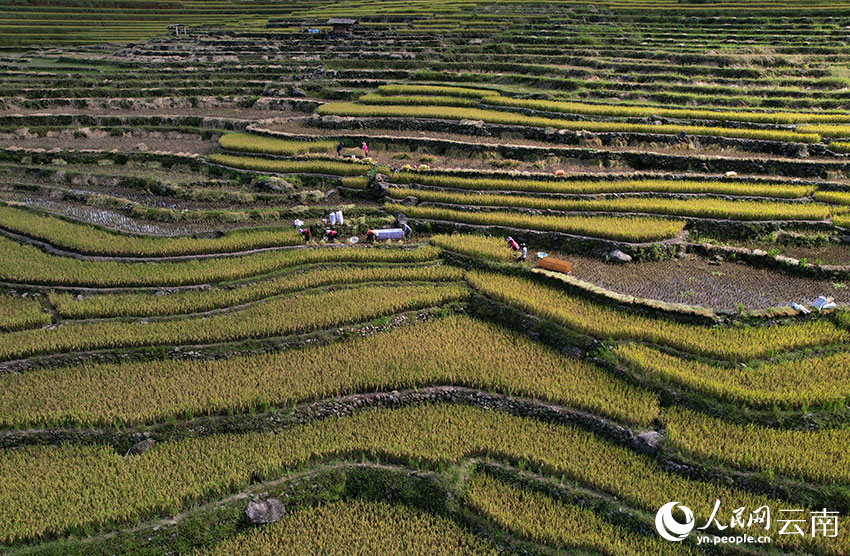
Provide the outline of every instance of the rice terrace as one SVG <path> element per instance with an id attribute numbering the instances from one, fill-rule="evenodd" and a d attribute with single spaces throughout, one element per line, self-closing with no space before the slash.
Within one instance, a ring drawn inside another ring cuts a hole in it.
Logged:
<path id="1" fill-rule="evenodd" d="M 533 2 L 514 0 L 0 0 L 0 554 L 17 556 L 468 555 L 850 555 L 850 2 L 833 0 L 620 0 Z"/>

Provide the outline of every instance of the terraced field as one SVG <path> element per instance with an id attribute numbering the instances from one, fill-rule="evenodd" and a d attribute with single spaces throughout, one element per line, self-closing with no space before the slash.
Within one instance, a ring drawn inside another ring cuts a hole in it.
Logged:
<path id="1" fill-rule="evenodd" d="M 0 517 L 0 553 L 14 555 L 496 555 L 850 555 L 850 157 L 850 6 L 838 0 L 577 2 L 418 0 L 262 2 L 156 0 L 72 2 L 0 0 Z"/>

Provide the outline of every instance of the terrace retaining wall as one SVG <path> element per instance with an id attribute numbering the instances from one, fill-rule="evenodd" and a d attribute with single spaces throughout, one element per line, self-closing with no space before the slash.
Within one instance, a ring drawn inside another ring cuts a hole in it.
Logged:
<path id="1" fill-rule="evenodd" d="M 724 173 L 731 170 L 740 174 L 775 175 L 813 179 L 830 179 L 850 177 L 850 160 L 797 160 L 790 158 L 749 158 L 626 151 L 612 151 L 586 147 L 532 146 L 444 142 L 444 147 L 452 147 L 478 153 L 496 152 L 502 157 L 529 161 L 551 156 L 567 159 L 563 162 L 606 167 L 626 166 L 639 171 L 696 172 Z M 407 131 L 421 131 L 504 138 L 507 142 L 513 137 L 544 142 L 570 144 L 578 132 L 531 127 L 498 125 L 465 120 L 455 121 L 406 118 L 356 118 L 332 116 L 316 116 L 308 120 L 308 124 L 323 129 L 397 129 Z M 394 144 L 407 144 L 411 151 L 424 145 L 440 146 L 441 141 L 413 138 L 392 138 Z"/>

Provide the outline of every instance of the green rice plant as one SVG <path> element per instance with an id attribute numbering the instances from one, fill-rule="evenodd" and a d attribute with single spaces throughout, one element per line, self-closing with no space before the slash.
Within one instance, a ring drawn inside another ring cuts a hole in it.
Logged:
<path id="1" fill-rule="evenodd" d="M 535 127 L 548 127 L 578 131 L 665 134 L 676 134 L 680 133 L 750 139 L 807 143 L 819 143 L 821 138 L 812 127 L 821 126 L 805 126 L 807 133 L 779 130 L 670 125 L 634 124 L 619 122 L 577 121 L 528 116 L 511 112 L 470 108 L 435 106 L 373 105 L 365 105 L 346 102 L 333 102 L 318 106 L 317 113 L 324 115 L 330 115 L 360 117 L 408 117 L 456 120 L 479 120 L 489 123 Z"/>
<path id="2" fill-rule="evenodd" d="M 396 409 L 368 409 L 348 417 L 324 419 L 289 428 L 285 433 L 255 433 L 208 436 L 161 442 L 142 456 L 126 458 L 105 445 L 48 445 L 0 451 L 0 539 L 6 542 L 119 521 L 136 520 L 143 516 L 176 513 L 199 498 L 219 498 L 240 490 L 253 481 L 279 477 L 283 471 L 313 462 L 369 454 L 411 465 L 453 464 L 471 455 L 497 454 L 618 497 L 624 503 L 652 512 L 673 499 L 689 506 L 699 521 L 707 521 L 717 498 L 723 501 L 726 512 L 738 507 L 786 507 L 784 502 L 724 486 L 671 474 L 655 459 L 604 440 L 584 430 L 462 405 L 430 404 Z M 812 547 L 826 554 L 846 554 L 850 548 L 847 528 L 839 528 L 839 538 L 779 536 L 774 544 L 781 547 Z"/>
<path id="3" fill-rule="evenodd" d="M 100 321 L 69 324 L 50 329 L 21 330 L 0 335 L 0 358 L 6 359 L 31 356 L 37 354 L 136 346 L 214 343 L 291 334 L 321 328 L 353 323 L 413 309 L 436 306 L 466 298 L 469 290 L 455 283 L 388 287 L 375 286 L 316 293 L 290 298 L 277 298 L 250 306 L 244 310 L 208 316 L 172 319 L 149 322 Z"/>
<path id="4" fill-rule="evenodd" d="M 621 310 L 602 306 L 593 302 L 567 293 L 561 289 L 522 278 L 493 273 L 472 271 L 466 274 L 466 279 L 473 288 L 489 297 L 569 328 L 598 338 L 616 340 L 635 340 L 665 345 L 681 350 L 711 357 L 740 361 L 770 356 L 788 350 L 846 342 L 850 338 L 850 334 L 826 319 L 784 325 L 764 326 L 710 326 L 685 324 L 661 318 L 646 317 Z"/>
<path id="5" fill-rule="evenodd" d="M 331 268 L 303 269 L 297 268 L 280 277 L 228 288 L 179 291 L 165 295 L 156 295 L 148 293 L 120 293 L 79 297 L 65 292 L 49 292 L 49 301 L 64 318 L 98 318 L 124 316 L 148 317 L 200 312 L 239 305 L 290 292 L 325 286 L 371 282 L 442 281 L 458 281 L 462 279 L 462 270 L 444 266 L 410 267 L 359 267 L 343 266 Z"/>
<path id="6" fill-rule="evenodd" d="M 651 179 L 647 180 L 551 180 L 532 179 L 523 177 L 509 178 L 472 178 L 435 174 L 399 172 L 392 175 L 392 182 L 400 184 L 420 184 L 459 189 L 519 191 L 546 193 L 581 194 L 616 193 L 624 192 L 710 194 L 786 198 L 793 199 L 809 196 L 816 190 L 815 186 L 765 183 L 676 180 Z M 343 178 L 343 184 L 349 187 L 358 187 L 360 183 L 357 178 Z M 367 186 L 364 179 L 362 187 Z"/>
<path id="7" fill-rule="evenodd" d="M 497 556 L 502 553 L 488 542 L 446 518 L 432 515 L 400 504 L 391 505 L 384 502 L 346 500 L 310 507 L 298 508 L 272 524 L 250 530 L 207 549 L 194 552 L 192 556 L 276 556 L 284 554 L 291 556 L 355 556 L 368 554 L 392 556 Z"/>
<path id="8" fill-rule="evenodd" d="M 164 286 L 215 283 L 264 274 L 303 264 L 340 262 L 413 263 L 437 260 L 439 249 L 432 247 L 411 250 L 355 247 L 335 248 L 297 249 L 263 252 L 244 256 L 160 263 L 133 263 L 109 261 L 85 261 L 48 254 L 34 247 L 0 237 L 0 280 L 23 283 L 107 287 Z"/>
<path id="9" fill-rule="evenodd" d="M 461 87 L 443 86 L 415 85 L 389 84 L 377 87 L 382 94 L 389 95 L 438 95 L 462 97 L 475 98 L 481 98 L 494 95 L 494 91 L 485 89 L 478 89 Z"/>
<path id="10" fill-rule="evenodd" d="M 850 142 L 839 142 L 833 141 L 828 144 L 828 148 L 833 151 L 839 153 L 846 154 L 850 153 Z"/>
<path id="11" fill-rule="evenodd" d="M 358 162 L 345 162 L 330 160 L 311 159 L 307 160 L 288 160 L 268 159 L 256 157 L 248 157 L 223 154 L 211 154 L 209 158 L 211 162 L 232 167 L 264 172 L 287 173 L 304 173 L 327 174 L 345 176 L 355 176 L 364 175 L 370 170 L 371 165 Z"/>
<path id="12" fill-rule="evenodd" d="M 829 206 L 810 203 L 788 203 L 761 201 L 736 201 L 709 198 L 683 199 L 669 199 L 649 197 L 634 197 L 614 199 L 557 199 L 511 195 L 477 194 L 402 188 L 390 188 L 389 193 L 392 198 L 401 199 L 413 195 L 423 202 L 431 202 L 461 205 L 528 208 L 548 210 L 644 213 L 664 215 L 733 220 L 824 220 L 830 217 Z"/>
<path id="13" fill-rule="evenodd" d="M 219 144 L 222 148 L 235 151 L 291 156 L 308 153 L 330 153 L 337 144 L 333 141 L 298 141 L 281 139 L 254 134 L 238 133 L 229 133 L 219 137 Z"/>
<path id="14" fill-rule="evenodd" d="M 248 411 L 257 407 L 284 405 L 363 391 L 381 391 L 448 384 L 541 399 L 587 410 L 624 422 L 646 426 L 659 414 L 657 396 L 617 379 L 589 362 L 566 357 L 522 334 L 464 316 L 453 316 L 349 341 L 264 355 L 242 356 L 213 361 L 169 360 L 109 364 L 91 363 L 0 376 L 0 425 L 6 427 L 131 424 L 157 422 L 178 416 Z"/>
<path id="15" fill-rule="evenodd" d="M 672 447 L 698 458 L 750 470 L 776 473 L 809 481 L 850 484 L 850 451 L 846 450 L 850 442 L 850 429 L 846 428 L 811 430 L 794 430 L 776 429 L 754 424 L 741 425 L 729 423 L 723 420 L 680 408 L 669 408 L 663 415 L 666 438 Z"/>
<path id="16" fill-rule="evenodd" d="M 298 245 L 304 241 L 291 225 L 284 228 L 269 228 L 229 231 L 216 238 L 202 239 L 187 236 L 167 237 L 132 235 L 113 231 L 82 222 L 72 222 L 54 216 L 39 214 L 29 210 L 0 205 L 0 227 L 23 235 L 41 240 L 57 247 L 88 254 L 115 256 L 144 256 L 148 257 L 220 253 L 279 246 Z"/>
<path id="17" fill-rule="evenodd" d="M 432 105 L 437 104 L 441 106 L 473 107 L 478 105 L 478 101 L 472 98 L 468 98 L 457 96 L 439 96 L 417 95 L 396 96 L 388 97 L 372 93 L 368 93 L 359 97 L 358 102 L 365 104 L 376 104 L 380 105 L 385 104 L 416 105 Z"/>
<path id="18" fill-rule="evenodd" d="M 487 475 L 478 474 L 468 483 L 465 496 L 467 502 L 501 526 L 535 542 L 566 549 L 579 547 L 603 554 L 628 554 L 632 556 L 650 556 L 687 555 L 696 553 L 687 545 L 666 541 L 657 536 L 642 535 L 619 525 L 615 525 L 605 520 L 592 510 L 558 501 L 542 493 L 524 490 L 497 480 Z"/>
<path id="19" fill-rule="evenodd" d="M 724 400 L 767 409 L 775 407 L 795 409 L 845 403 L 850 399 L 847 385 L 850 380 L 850 354 L 843 352 L 827 355 L 809 357 L 777 362 L 764 362 L 744 367 L 711 364 L 696 360 L 680 358 L 650 347 L 636 344 L 627 344 L 614 347 L 614 353 L 618 359 L 640 373 Z"/>
<path id="20" fill-rule="evenodd" d="M 702 110 L 648 106 L 593 104 L 586 103 L 524 99 L 495 95 L 482 98 L 481 101 L 486 104 L 574 114 L 616 117 L 645 118 L 653 115 L 665 118 L 693 120 L 735 121 L 774 124 L 822 123 L 833 123 L 850 122 L 850 115 L 838 113 L 774 112 Z"/>
<path id="21" fill-rule="evenodd" d="M 842 205 L 850 205 L 850 192 L 838 191 L 816 191 L 813 196 L 815 200 L 826 203 Z"/>
<path id="22" fill-rule="evenodd" d="M 648 242 L 668 239 L 678 236 L 684 227 L 685 222 L 649 217 L 573 216 L 545 216 L 506 212 L 470 212 L 439 208 L 400 205 L 388 203 L 384 206 L 391 212 L 401 212 L 412 218 L 456 222 L 475 225 L 499 226 L 533 230 L 550 231 L 629 242 Z"/>
<path id="23" fill-rule="evenodd" d="M 47 325 L 51 323 L 50 315 L 45 311 L 38 299 L 21 297 L 5 294 L 0 294 L 0 331 L 10 331 Z"/>
<path id="24" fill-rule="evenodd" d="M 451 235 L 438 235 L 430 237 L 430 243 L 442 249 L 456 252 L 474 257 L 497 262 L 512 262 L 515 257 L 507 246 L 505 238 L 497 237 L 491 237 L 468 234 L 453 234 Z"/>

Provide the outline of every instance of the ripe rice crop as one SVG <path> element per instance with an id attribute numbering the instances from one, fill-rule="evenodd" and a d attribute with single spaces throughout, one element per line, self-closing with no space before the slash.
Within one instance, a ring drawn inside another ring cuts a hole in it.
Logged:
<path id="1" fill-rule="evenodd" d="M 85 261 L 46 254 L 39 249 L 0 237 L 0 280 L 25 283 L 107 287 L 162 286 L 213 283 L 259 275 L 298 265 L 325 262 L 413 263 L 436 260 L 440 250 L 433 247 L 411 250 L 354 247 L 299 249 L 265 252 L 245 256 L 162 263 L 133 263 L 109 261 Z"/>
<path id="2" fill-rule="evenodd" d="M 693 550 L 686 544 L 668 542 L 657 536 L 642 535 L 604 520 L 592 510 L 558 501 L 544 494 L 518 488 L 480 473 L 469 482 L 466 492 L 466 501 L 503 527 L 535 542 L 567 549 L 574 547 L 579 547 L 603 554 L 627 554 L 631 556 L 657 556 L 694 554 Z"/>
<path id="3" fill-rule="evenodd" d="M 804 124 L 806 125 L 797 126 L 799 130 L 804 133 L 817 134 L 829 138 L 846 138 L 850 137 L 850 126 L 846 125 L 809 124 Z"/>
<path id="4" fill-rule="evenodd" d="M 337 144 L 333 141 L 301 141 L 287 140 L 252 134 L 238 133 L 229 133 L 219 137 L 219 145 L 225 149 L 237 151 L 283 155 L 293 155 L 309 153 L 330 153 Z"/>
<path id="5" fill-rule="evenodd" d="M 629 344 L 614 347 L 614 352 L 620 360 L 647 376 L 654 377 L 725 400 L 765 408 L 777 407 L 795 409 L 828 405 L 850 401 L 847 385 L 850 381 L 850 354 L 843 352 L 779 362 L 766 362 L 742 368 L 714 365 L 698 361 L 676 357 L 643 345 Z"/>
<path id="6" fill-rule="evenodd" d="M 307 556 L 312 555 L 357 556 L 369 554 L 387 556 L 497 556 L 502 553 L 489 543 L 444 517 L 435 516 L 400 504 L 390 505 L 384 502 L 345 500 L 312 507 L 297 508 L 275 523 L 252 529 L 205 550 L 195 552 L 193 556 L 243 556 L 247 554 L 254 556 Z"/>
<path id="7" fill-rule="evenodd" d="M 665 118 L 695 120 L 734 121 L 775 124 L 820 123 L 833 123 L 850 122 L 850 115 L 839 113 L 808 113 L 700 110 L 643 106 L 592 104 L 587 103 L 523 99 L 494 95 L 480 99 L 487 104 L 523 108 L 552 112 L 613 117 L 645 118 L 653 115 Z"/>
<path id="8" fill-rule="evenodd" d="M 731 423 L 699 413 L 679 408 L 670 408 L 663 416 L 667 441 L 675 448 L 699 458 L 750 470 L 776 473 L 809 481 L 850 484 L 850 452 L 846 449 L 850 443 L 850 429 L 845 428 L 812 430 L 781 430 L 753 424 L 741 425 Z"/>
<path id="9" fill-rule="evenodd" d="M 391 95 L 442 95 L 475 98 L 482 98 L 488 96 L 492 96 L 496 92 L 486 89 L 478 89 L 461 87 L 443 86 L 415 85 L 389 84 L 377 87 L 382 94 Z"/>
<path id="10" fill-rule="evenodd" d="M 828 148 L 832 151 L 845 154 L 850 153 L 850 142 L 833 142 L 828 143 Z"/>
<path id="11" fill-rule="evenodd" d="M 371 165 L 355 162 L 349 163 L 330 160 L 283 160 L 238 156 L 223 154 L 211 154 L 209 158 L 211 162 L 227 166 L 263 172 L 286 173 L 306 173 L 327 174 L 345 176 L 352 176 L 365 175 L 370 169 Z"/>
<path id="12" fill-rule="evenodd" d="M 358 102 L 365 104 L 390 104 L 413 105 L 432 105 L 437 104 L 441 106 L 473 107 L 478 105 L 478 101 L 474 99 L 455 96 L 436 96 L 418 95 L 396 96 L 388 97 L 372 93 L 368 93 L 359 97 Z"/>
<path id="13" fill-rule="evenodd" d="M 37 299 L 20 297 L 0 294 L 0 331 L 9 331 L 47 325 L 51 323 L 50 315 L 44 310 L 41 304 Z"/>
<path id="14" fill-rule="evenodd" d="M 398 172 L 392 175 L 392 182 L 400 184 L 418 184 L 460 189 L 485 190 L 524 191 L 546 193 L 583 194 L 616 193 L 625 192 L 711 194 L 784 198 L 799 198 L 811 195 L 816 190 L 814 186 L 802 185 L 774 184 L 739 182 L 672 180 L 618 180 L 604 181 L 542 180 L 517 177 L 512 179 L 490 178 L 471 178 L 434 174 Z M 349 187 L 359 187 L 359 178 L 344 178 L 343 184 Z"/>
<path id="15" fill-rule="evenodd" d="M 362 177 L 343 177 L 341 180 L 341 186 L 356 189 L 365 189 L 368 185 L 368 179 L 364 176 Z"/>
<path id="16" fill-rule="evenodd" d="M 313 329 L 367 320 L 412 309 L 435 306 L 463 299 L 469 294 L 467 289 L 455 283 L 448 284 L 387 287 L 362 287 L 326 293 L 317 293 L 291 298 L 278 298 L 257 304 L 240 311 L 205 317 L 195 317 L 146 322 L 101 321 L 97 322 L 68 324 L 52 329 L 23 330 L 0 335 L 0 358 L 8 359 L 38 354 L 133 346 L 212 343 L 290 334 Z"/>
<path id="17" fill-rule="evenodd" d="M 659 414 L 657 396 L 615 378 L 591 363 L 564 356 L 522 334 L 468 317 L 448 317 L 371 336 L 327 345 L 254 356 L 242 356 L 213 361 L 169 360 L 109 364 L 93 363 L 0 376 L 0 424 L 4 427 L 131 424 L 157 422 L 176 416 L 248 411 L 260 406 L 292 404 L 332 396 L 367 391 L 380 391 L 449 384 L 536 398 L 587 410 L 625 422 L 646 426 Z"/>
<path id="18" fill-rule="evenodd" d="M 646 213 L 664 215 L 733 220 L 824 220 L 830 216 L 829 206 L 808 203 L 787 203 L 760 201 L 735 201 L 720 199 L 665 199 L 649 197 L 637 197 L 589 200 L 557 199 L 511 195 L 475 194 L 401 188 L 389 188 L 390 197 L 402 199 L 408 196 L 415 196 L 421 201 L 464 205 L 529 208 L 547 210 Z"/>
<path id="19" fill-rule="evenodd" d="M 558 288 L 544 285 L 522 278 L 475 271 L 466 273 L 466 279 L 473 288 L 490 297 L 569 328 L 599 338 L 617 340 L 635 340 L 666 345 L 677 349 L 711 357 L 740 361 L 770 356 L 788 350 L 846 342 L 850 335 L 829 320 L 823 319 L 793 324 L 769 326 L 728 326 L 722 327 L 684 324 L 661 318 L 651 318 L 603 306 L 569 294 Z"/>
<path id="20" fill-rule="evenodd" d="M 229 252 L 277 246 L 288 246 L 300 244 L 304 241 L 293 227 L 228 231 L 218 238 L 202 239 L 186 236 L 178 237 L 165 237 L 132 235 L 108 230 L 82 222 L 72 222 L 53 216 L 40 214 L 27 210 L 0 205 L 0 227 L 47 242 L 54 246 L 83 253 L 112 256 L 169 256 Z"/>
<path id="21" fill-rule="evenodd" d="M 374 105 L 365 105 L 348 102 L 333 102 L 318 106 L 317 113 L 324 115 L 363 117 L 408 117 L 456 120 L 479 120 L 489 123 L 535 127 L 548 127 L 578 131 L 665 134 L 678 134 L 683 132 L 687 134 L 718 136 L 737 138 L 808 143 L 820 143 L 821 137 L 813 131 L 809 133 L 777 130 L 670 125 L 634 124 L 618 122 L 574 121 L 530 116 L 509 112 L 471 108 L 434 106 Z"/>
<path id="22" fill-rule="evenodd" d="M 820 202 L 843 205 L 850 205 L 850 192 L 836 191 L 818 191 L 814 193 L 814 199 Z"/>
<path id="23" fill-rule="evenodd" d="M 533 230 L 550 231 L 630 242 L 647 242 L 668 239 L 678 236 L 684 227 L 684 222 L 648 217 L 574 216 L 544 216 L 505 212 L 470 212 L 439 208 L 400 205 L 387 203 L 386 209 L 391 212 L 401 212 L 412 218 L 456 222 L 475 225 L 500 226 Z"/>
<path id="24" fill-rule="evenodd" d="M 319 420 L 288 429 L 285 434 L 257 433 L 206 436 L 159 443 L 141 457 L 126 458 L 104 445 L 63 445 L 28 447 L 0 452 L 0 540 L 12 541 L 87 525 L 139 519 L 143 515 L 177 513 L 183 506 L 201 497 L 219 498 L 242 489 L 253 481 L 280 476 L 282 472 L 319 459 L 338 459 L 348 454 L 377 454 L 407 463 L 455 462 L 474 454 L 500 454 L 571 479 L 616 496 L 624 502 L 652 512 L 671 500 L 679 500 L 693 510 L 698 520 L 706 522 L 717 498 L 734 507 L 781 506 L 783 502 L 720 485 L 685 478 L 668 472 L 655 459 L 603 440 L 588 431 L 466 406 L 437 404 L 393 409 L 365 410 L 348 417 Z M 850 549 L 846 528 L 839 530 L 839 538 L 802 539 L 783 535 L 775 542 L 784 546 L 815 543 L 821 552 L 845 555 Z"/>
<path id="25" fill-rule="evenodd" d="M 441 248 L 478 258 L 500 262 L 510 262 L 515 259 L 507 246 L 505 238 L 497 237 L 491 237 L 467 234 L 454 234 L 450 235 L 438 235 L 430 237 L 430 243 Z"/>
<path id="26" fill-rule="evenodd" d="M 832 221 L 834 225 L 845 228 L 850 228 L 850 214 L 838 214 L 833 216 Z"/>
<path id="27" fill-rule="evenodd" d="M 351 284 L 369 282 L 435 281 L 458 281 L 462 279 L 462 270 L 444 266 L 412 267 L 370 267 L 362 268 L 346 266 L 327 269 L 312 269 L 304 271 L 294 271 L 283 276 L 239 287 L 211 290 L 188 290 L 165 295 L 156 295 L 148 293 L 126 293 L 99 295 L 82 298 L 68 293 L 50 292 L 49 301 L 64 318 L 91 318 L 125 316 L 149 317 L 199 312 L 238 305 L 289 292 L 337 284 Z"/>

